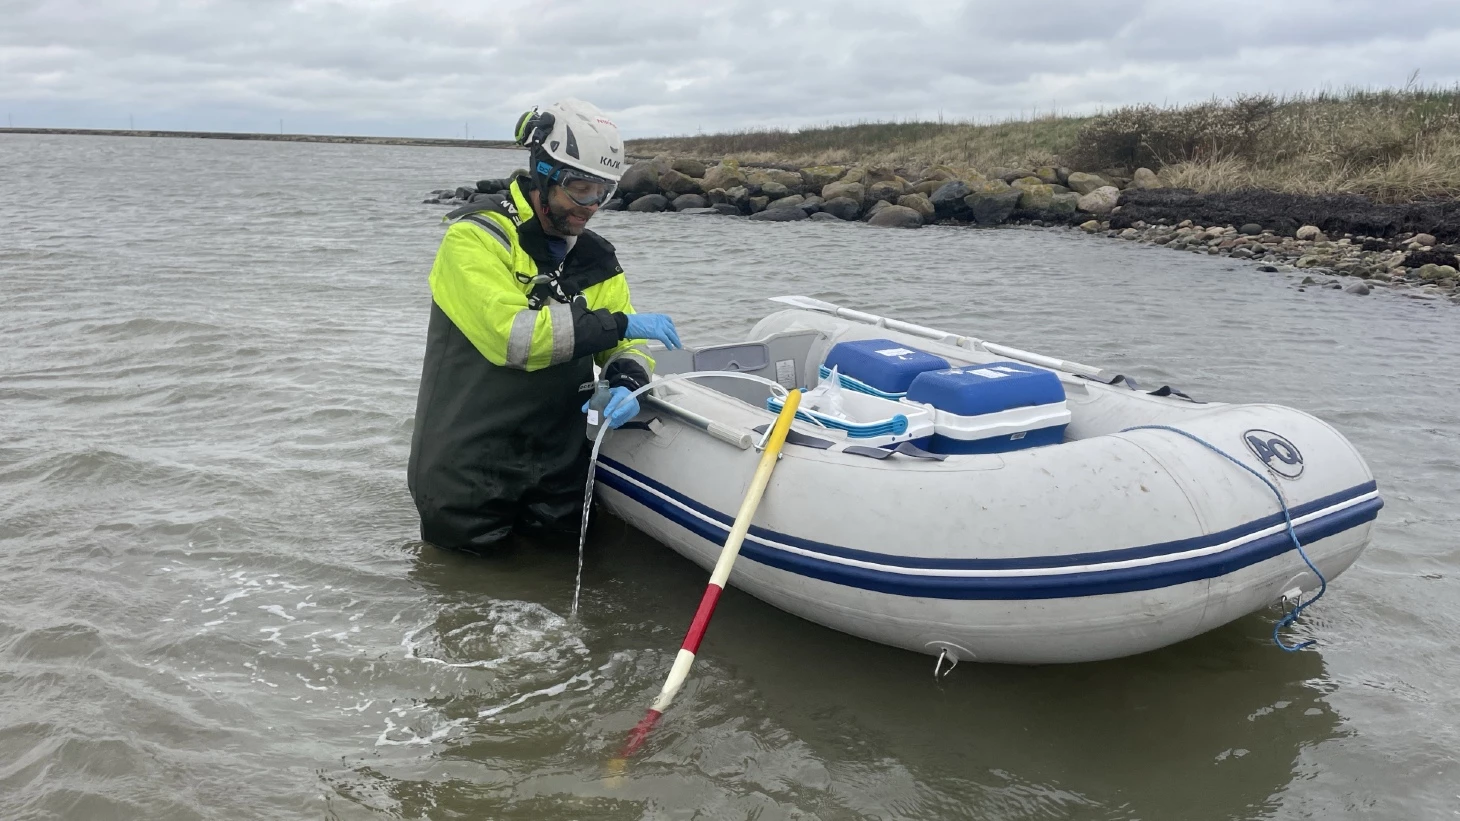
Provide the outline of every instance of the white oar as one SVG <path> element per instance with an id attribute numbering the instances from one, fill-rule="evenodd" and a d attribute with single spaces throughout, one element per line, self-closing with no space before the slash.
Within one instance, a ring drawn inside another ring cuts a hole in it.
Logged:
<path id="1" fill-rule="evenodd" d="M 973 337 L 955 334 L 899 320 L 887 318 L 804 296 L 779 296 L 770 300 L 803 309 L 824 313 L 939 341 L 959 347 L 976 348 L 1010 359 L 1088 377 L 1107 384 L 1116 376 L 1102 369 L 993 343 Z"/>
<path id="2" fill-rule="evenodd" d="M 758 466 L 737 514 L 728 538 L 721 552 L 701 601 L 663 688 L 644 717 L 632 731 L 619 757 L 610 761 L 608 767 L 611 777 L 622 773 L 626 760 L 639 748 L 658 719 L 669 706 L 687 678 L 706 630 L 775 466 L 801 398 L 801 392 L 792 390 L 789 394 L 770 432 Z"/>

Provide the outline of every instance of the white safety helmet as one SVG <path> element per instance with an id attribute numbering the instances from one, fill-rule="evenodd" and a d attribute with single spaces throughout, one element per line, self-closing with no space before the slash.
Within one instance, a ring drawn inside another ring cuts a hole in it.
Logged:
<path id="1" fill-rule="evenodd" d="M 553 104 L 540 111 L 535 108 L 519 117 L 515 131 L 516 142 L 530 150 L 531 174 L 540 191 L 545 193 L 551 185 L 561 185 L 579 205 L 601 204 L 611 197 L 624 170 L 624 148 L 616 125 L 593 105 L 576 99 L 568 99 Z"/>

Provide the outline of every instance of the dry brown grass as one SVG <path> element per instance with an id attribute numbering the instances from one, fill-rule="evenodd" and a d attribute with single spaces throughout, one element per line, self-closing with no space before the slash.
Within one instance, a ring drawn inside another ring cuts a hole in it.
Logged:
<path id="1" fill-rule="evenodd" d="M 982 124 L 930 122 L 862 123 L 793 130 L 742 131 L 724 134 L 630 140 L 627 149 L 637 155 L 676 154 L 710 159 L 731 158 L 746 162 L 773 162 L 804 166 L 859 163 L 908 166 L 940 163 L 985 168 L 997 166 L 1032 167 L 1051 163 L 1072 144 L 1077 131 L 1089 118 L 1047 116 L 1032 120 Z"/>
<path id="2" fill-rule="evenodd" d="M 979 168 L 1065 165 L 1078 170 L 1154 167 L 1169 184 L 1206 191 L 1258 188 L 1294 193 L 1358 193 L 1386 202 L 1460 195 L 1460 89 L 1417 88 L 1411 85 L 1403 89 L 1374 90 L 1358 89 L 1282 98 L 1259 95 L 1178 107 L 1131 106 L 1094 117 L 1048 117 L 988 124 L 927 122 L 864 123 L 795 130 L 772 130 L 630 141 L 630 152 L 647 155 L 662 153 L 802 165 L 863 163 L 912 167 L 938 163 Z"/>

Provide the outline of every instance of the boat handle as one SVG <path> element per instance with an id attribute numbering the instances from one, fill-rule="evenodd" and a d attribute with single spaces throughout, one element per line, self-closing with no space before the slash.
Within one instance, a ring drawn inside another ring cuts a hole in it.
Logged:
<path id="1" fill-rule="evenodd" d="M 714 438 L 743 450 L 749 450 L 753 444 L 753 438 L 750 432 L 715 421 L 652 395 L 647 395 L 643 397 L 646 404 L 675 417 L 695 428 L 705 432 Z"/>

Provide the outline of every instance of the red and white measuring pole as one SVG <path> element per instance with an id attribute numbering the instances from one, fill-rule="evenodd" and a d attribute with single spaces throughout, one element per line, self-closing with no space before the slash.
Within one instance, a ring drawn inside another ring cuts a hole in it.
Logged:
<path id="1" fill-rule="evenodd" d="M 769 435 L 759 463 L 694 617 L 662 690 L 644 717 L 631 732 L 619 758 L 611 763 L 611 768 L 622 769 L 623 762 L 637 751 L 658 719 L 669 706 L 687 678 L 704 635 L 777 461 L 801 398 L 800 392 L 794 390 L 789 393 Z"/>

